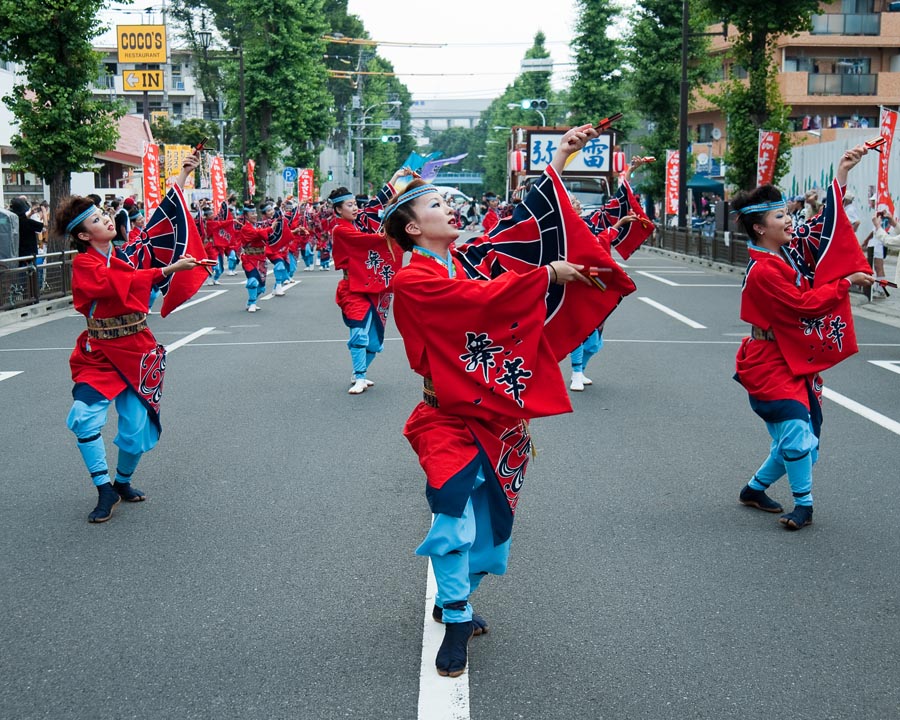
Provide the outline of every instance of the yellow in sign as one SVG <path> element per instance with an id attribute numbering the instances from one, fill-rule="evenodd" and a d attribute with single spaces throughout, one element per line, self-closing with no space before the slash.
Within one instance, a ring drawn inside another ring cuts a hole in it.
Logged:
<path id="1" fill-rule="evenodd" d="M 123 90 L 126 92 L 135 92 L 158 91 L 162 91 L 163 75 L 163 70 L 125 70 L 123 73 Z"/>

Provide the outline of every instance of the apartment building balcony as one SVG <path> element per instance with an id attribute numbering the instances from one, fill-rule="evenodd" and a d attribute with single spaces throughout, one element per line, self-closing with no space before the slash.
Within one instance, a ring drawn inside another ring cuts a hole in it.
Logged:
<path id="1" fill-rule="evenodd" d="M 812 96 L 818 95 L 841 96 L 858 96 L 862 95 L 873 96 L 877 94 L 877 74 L 829 74 L 807 73 L 807 95 Z"/>
<path id="2" fill-rule="evenodd" d="M 812 16 L 812 26 L 811 35 L 835 35 L 856 36 L 860 35 L 877 36 L 881 34 L 881 13 L 849 14 L 836 13 L 832 14 L 821 14 Z"/>
<path id="3" fill-rule="evenodd" d="M 858 74 L 841 73 L 783 72 L 778 74 L 777 80 L 785 103 L 792 106 L 805 105 L 895 105 L 900 104 L 900 72 L 889 71 L 883 72 Z"/>

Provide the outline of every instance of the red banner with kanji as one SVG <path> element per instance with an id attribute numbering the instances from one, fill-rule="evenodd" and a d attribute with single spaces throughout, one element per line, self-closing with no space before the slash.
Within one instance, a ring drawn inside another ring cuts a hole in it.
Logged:
<path id="1" fill-rule="evenodd" d="M 145 143 L 142 159 L 143 181 L 143 196 L 145 213 L 148 218 L 161 202 L 160 180 L 159 145 L 152 143 Z"/>
<path id="2" fill-rule="evenodd" d="M 679 187 L 679 155 L 678 151 L 667 150 L 665 186 L 665 214 L 672 215 L 678 215 Z"/>
<path id="3" fill-rule="evenodd" d="M 887 140 L 881 148 L 879 159 L 876 209 L 888 211 L 892 217 L 894 214 L 894 205 L 890 193 L 888 179 L 889 161 L 894 133 L 897 123 L 898 112 L 885 108 L 881 108 L 880 133 Z"/>
<path id="4" fill-rule="evenodd" d="M 314 199 L 314 171 L 310 168 L 305 169 L 299 169 L 298 176 L 298 202 L 312 202 Z"/>
<path id="5" fill-rule="evenodd" d="M 210 181 L 212 192 L 212 200 L 213 208 L 220 209 L 223 203 L 227 202 L 227 186 L 224 171 L 223 162 L 221 156 L 217 155 L 212 158 L 210 165 Z"/>
<path id="6" fill-rule="evenodd" d="M 255 172 L 255 161 L 251 159 L 247 163 L 247 174 L 249 195 L 250 197 L 245 199 L 245 201 L 250 201 L 256 193 Z"/>
<path id="7" fill-rule="evenodd" d="M 780 141 L 780 133 L 776 131 L 769 131 L 759 130 L 758 147 L 757 180 L 757 186 L 769 184 L 773 183 L 775 167 Z"/>

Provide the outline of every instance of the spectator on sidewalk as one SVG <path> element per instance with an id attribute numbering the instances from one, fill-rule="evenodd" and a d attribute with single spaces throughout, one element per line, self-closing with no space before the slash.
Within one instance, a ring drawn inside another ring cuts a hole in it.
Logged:
<path id="1" fill-rule="evenodd" d="M 18 257 L 36 256 L 38 252 L 38 235 L 44 231 L 44 224 L 33 216 L 27 199 L 20 197 L 12 198 L 9 207 L 10 211 L 17 215 L 19 222 L 19 238 Z M 33 261 L 20 261 L 20 266 L 26 266 L 33 263 Z"/>
<path id="2" fill-rule="evenodd" d="M 877 281 L 887 280 L 885 270 L 884 261 L 886 257 L 886 247 L 900 247 L 900 230 L 897 219 L 885 211 L 880 211 L 872 218 L 875 229 L 866 247 L 872 247 L 874 252 L 873 264 Z M 884 297 L 890 296 L 886 288 L 877 282 L 873 287 L 873 294 Z M 895 283 L 900 285 L 900 262 L 898 262 L 898 269 L 895 275 Z"/>

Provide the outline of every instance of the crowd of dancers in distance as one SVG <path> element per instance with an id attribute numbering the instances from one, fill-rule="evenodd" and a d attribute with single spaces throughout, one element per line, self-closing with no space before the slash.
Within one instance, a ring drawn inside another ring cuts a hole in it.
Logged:
<path id="1" fill-rule="evenodd" d="M 283 297 L 285 286 L 295 283 L 295 274 L 302 261 L 304 271 L 331 270 L 332 233 L 335 217 L 332 207 L 320 202 L 297 202 L 291 197 L 279 202 L 268 201 L 258 207 L 251 205 L 239 206 L 233 196 L 217 210 L 206 200 L 201 201 L 194 219 L 208 259 L 214 260 L 208 285 L 219 285 L 222 275 L 235 276 L 239 264 L 246 277 L 247 300 L 246 310 L 253 313 L 259 310 L 257 300 L 265 294 L 268 275 L 268 265 L 272 264 L 275 286 L 272 294 Z"/>

